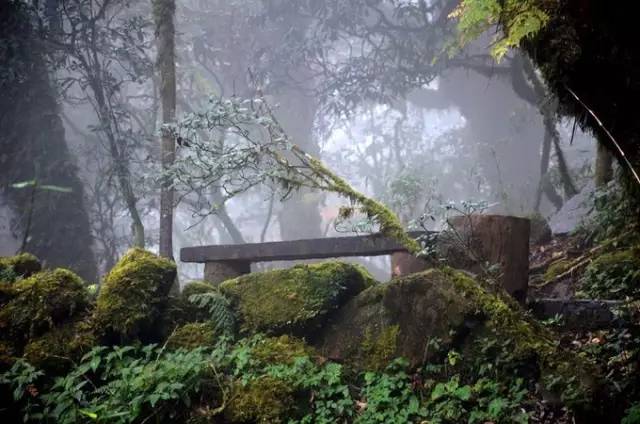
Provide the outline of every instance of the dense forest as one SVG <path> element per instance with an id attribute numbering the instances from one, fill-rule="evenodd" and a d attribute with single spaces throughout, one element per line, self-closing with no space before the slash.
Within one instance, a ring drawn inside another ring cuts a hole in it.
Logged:
<path id="1" fill-rule="evenodd" d="M 0 421 L 64 423 L 481 423 L 640 423 L 640 122 L 635 115 L 640 87 L 640 33 L 630 6 L 587 0 L 0 0 Z"/>

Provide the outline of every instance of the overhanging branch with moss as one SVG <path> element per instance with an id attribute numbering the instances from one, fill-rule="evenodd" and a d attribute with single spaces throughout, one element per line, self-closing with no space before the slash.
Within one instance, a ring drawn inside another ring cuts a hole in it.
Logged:
<path id="1" fill-rule="evenodd" d="M 202 199 L 207 197 L 202 194 L 217 189 L 224 194 L 224 201 L 259 185 L 267 186 L 282 193 L 281 199 L 285 199 L 291 192 L 304 187 L 338 194 L 351 201 L 351 206 L 342 208 L 343 215 L 351 215 L 356 209 L 377 224 L 381 233 L 394 239 L 412 253 L 417 254 L 421 249 L 419 243 L 408 235 L 396 215 L 381 203 L 361 193 L 325 166 L 322 162 L 303 151 L 288 137 L 264 98 L 249 99 L 212 97 L 205 111 L 186 115 L 179 125 L 169 129 L 183 141 L 174 165 L 162 176 L 172 181 L 181 198 L 195 195 Z M 204 216 L 215 213 L 219 206 L 205 202 L 196 202 L 202 208 L 194 213 Z"/>

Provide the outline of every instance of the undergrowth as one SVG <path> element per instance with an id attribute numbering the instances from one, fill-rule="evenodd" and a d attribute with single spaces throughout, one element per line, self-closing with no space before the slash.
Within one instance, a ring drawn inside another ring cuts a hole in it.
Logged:
<path id="1" fill-rule="evenodd" d="M 25 421 L 66 423 L 89 422 L 132 423 L 169 420 L 179 422 L 218 415 L 257 422 L 285 422 L 293 424 L 352 422 L 361 424 L 426 422 L 433 423 L 526 423 L 528 415 L 523 408 L 527 404 L 526 391 L 519 379 L 509 386 L 487 376 L 476 379 L 464 377 L 451 365 L 462 358 L 459 354 L 447 355 L 444 364 L 436 364 L 411 372 L 405 359 L 395 359 L 381 372 L 367 372 L 354 376 L 340 364 L 320 361 L 300 342 L 286 336 L 275 339 L 257 335 L 234 343 L 224 337 L 212 348 L 180 349 L 172 351 L 156 345 L 94 348 L 66 374 L 52 381 L 24 360 L 19 360 L 1 378 L 0 382 L 11 386 L 14 401 L 21 405 Z"/>

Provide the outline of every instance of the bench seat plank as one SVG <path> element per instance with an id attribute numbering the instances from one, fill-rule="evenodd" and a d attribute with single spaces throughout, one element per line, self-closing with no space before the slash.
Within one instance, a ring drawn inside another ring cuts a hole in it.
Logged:
<path id="1" fill-rule="evenodd" d="M 380 234 L 312 239 L 231 245 L 213 245 L 182 248 L 180 252 L 180 261 L 187 262 L 238 261 L 263 262 L 270 261 L 316 259 L 342 257 L 387 255 L 396 252 L 406 251 L 406 249 L 395 241 Z M 421 232 L 410 233 L 414 237 L 420 236 Z"/>

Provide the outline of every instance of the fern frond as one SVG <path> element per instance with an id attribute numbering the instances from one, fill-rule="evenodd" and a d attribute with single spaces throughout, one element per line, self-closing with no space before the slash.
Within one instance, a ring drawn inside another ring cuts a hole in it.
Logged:
<path id="1" fill-rule="evenodd" d="M 220 331 L 225 335 L 232 335 L 235 330 L 235 318 L 229 300 L 218 292 L 206 292 L 208 293 L 193 294 L 188 298 L 191 303 L 193 303 L 200 308 L 206 309 L 210 315 L 210 319 L 214 324 L 216 331 Z"/>

